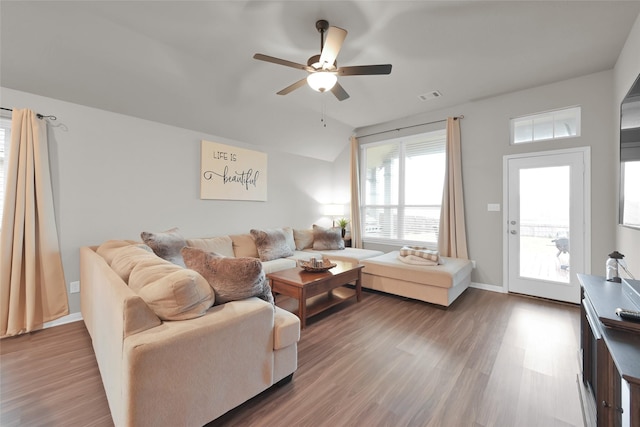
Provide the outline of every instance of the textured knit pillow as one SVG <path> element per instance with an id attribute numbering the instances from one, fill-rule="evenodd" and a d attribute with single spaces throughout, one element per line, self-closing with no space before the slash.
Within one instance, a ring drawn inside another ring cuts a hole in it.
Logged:
<path id="1" fill-rule="evenodd" d="M 267 282 L 260 260 L 248 257 L 234 258 L 221 256 L 214 253 L 209 253 L 197 248 L 185 247 L 181 252 L 187 267 L 200 273 L 208 282 L 215 292 L 215 304 L 221 304 L 231 301 L 244 299 L 255 296 L 274 304 L 274 300 L 270 287 Z"/>
<path id="2" fill-rule="evenodd" d="M 185 266 L 182 256 L 180 252 L 183 247 L 187 246 L 186 241 L 177 228 L 173 228 L 163 232 L 142 232 L 141 235 L 142 240 L 160 257 L 183 267 Z"/>
<path id="3" fill-rule="evenodd" d="M 290 247 L 283 229 L 263 230 L 250 229 L 250 232 L 254 239 L 258 252 L 261 261 L 268 261 L 293 255 L 293 251 Z"/>
<path id="4" fill-rule="evenodd" d="M 344 242 L 341 235 L 341 228 L 337 227 L 329 228 L 329 229 L 313 224 L 313 250 L 338 250 L 345 249 Z"/>

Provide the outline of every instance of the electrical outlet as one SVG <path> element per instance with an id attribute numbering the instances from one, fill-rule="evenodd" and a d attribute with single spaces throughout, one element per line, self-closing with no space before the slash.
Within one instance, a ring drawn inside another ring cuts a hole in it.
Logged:
<path id="1" fill-rule="evenodd" d="M 80 291 L 80 283 L 79 281 L 75 281 L 70 283 L 70 293 L 79 293 Z"/>
<path id="2" fill-rule="evenodd" d="M 476 268 L 476 262 L 475 260 L 471 260 L 473 270 L 474 269 Z"/>

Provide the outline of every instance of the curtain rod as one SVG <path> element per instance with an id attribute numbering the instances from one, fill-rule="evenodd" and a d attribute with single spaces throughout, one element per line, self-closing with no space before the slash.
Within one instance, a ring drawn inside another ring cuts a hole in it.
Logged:
<path id="1" fill-rule="evenodd" d="M 414 125 L 397 128 L 378 132 L 359 136 L 356 137 L 358 138 L 362 138 L 377 135 L 391 132 L 398 131 L 415 127 L 421 126 L 438 123 L 444 122 L 448 121 L 445 119 L 441 119 L 443 120 L 439 120 L 428 122 L 422 123 Z M 459 116 L 452 117 L 455 119 L 463 119 L 465 115 L 461 115 Z"/>
<path id="2" fill-rule="evenodd" d="M 53 115 L 43 115 L 39 113 L 37 113 L 36 116 L 38 119 L 42 119 L 46 118 L 52 120 L 57 120 L 57 117 Z M 9 111 L 13 111 L 13 109 L 11 108 L 0 107 L 1 110 Z"/>

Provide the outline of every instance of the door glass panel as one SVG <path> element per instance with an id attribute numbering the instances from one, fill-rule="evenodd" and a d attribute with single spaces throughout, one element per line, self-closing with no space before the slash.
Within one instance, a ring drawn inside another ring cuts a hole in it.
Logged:
<path id="1" fill-rule="evenodd" d="M 570 166 L 520 169 L 520 277 L 567 283 L 570 281 L 570 252 L 569 248 L 570 240 Z"/>

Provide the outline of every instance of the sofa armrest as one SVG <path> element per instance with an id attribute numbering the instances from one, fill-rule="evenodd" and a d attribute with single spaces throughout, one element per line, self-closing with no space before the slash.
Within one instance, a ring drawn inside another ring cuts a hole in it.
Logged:
<path id="1" fill-rule="evenodd" d="M 95 248 L 83 246 L 80 250 L 81 289 L 81 311 L 88 330 L 93 339 L 95 339 L 96 330 L 114 332 L 120 341 L 130 335 L 160 325 L 161 321 L 140 297 L 128 287 L 126 283 L 115 273 L 102 257 L 95 252 Z M 96 323 L 106 323 L 106 329 L 98 327 Z"/>
<path id="2" fill-rule="evenodd" d="M 110 267 L 102 257 L 95 252 L 95 248 L 80 247 L 81 309 L 84 322 L 91 337 L 96 358 L 109 404 L 116 425 L 122 425 L 116 415 L 122 413 L 122 400 L 121 396 L 123 367 L 122 360 L 123 345 L 125 337 L 161 325 L 160 319 L 149 309 L 144 301 L 132 291 Z"/>
<path id="3" fill-rule="evenodd" d="M 124 364 L 122 393 L 124 426 L 188 425 L 203 425 L 216 418 L 272 385 L 273 381 L 273 330 L 274 314 L 272 305 L 255 297 L 244 300 L 231 302 L 213 307 L 202 317 L 183 321 L 165 321 L 161 326 L 128 337 L 125 341 L 123 357 Z"/>
<path id="4" fill-rule="evenodd" d="M 292 313 L 285 310 L 279 307 L 275 307 L 274 324 L 274 350 L 279 350 L 285 348 L 298 342 L 300 338 L 300 321 L 298 317 Z"/>

